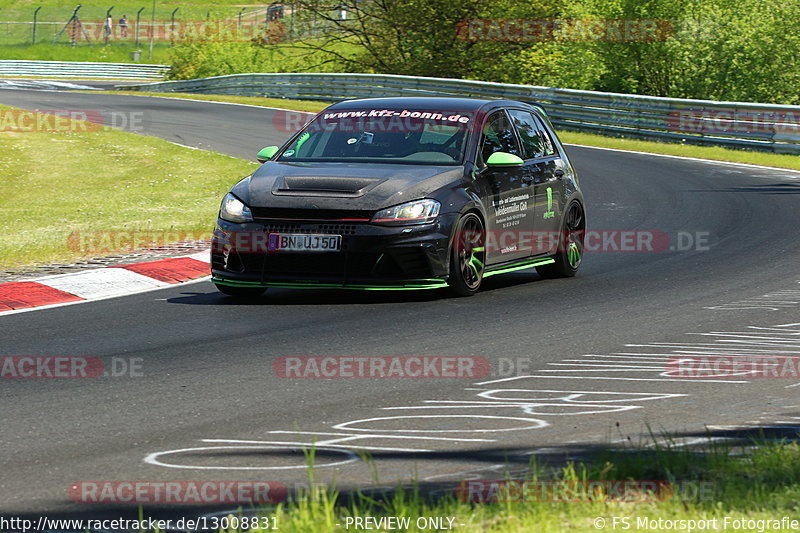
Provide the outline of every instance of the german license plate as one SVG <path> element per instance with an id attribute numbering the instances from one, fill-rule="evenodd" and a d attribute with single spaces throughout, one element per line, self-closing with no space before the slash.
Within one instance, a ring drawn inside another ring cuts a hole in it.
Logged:
<path id="1" fill-rule="evenodd" d="M 292 234 L 270 233 L 268 249 L 271 252 L 338 252 L 341 248 L 341 235 L 313 234 Z"/>

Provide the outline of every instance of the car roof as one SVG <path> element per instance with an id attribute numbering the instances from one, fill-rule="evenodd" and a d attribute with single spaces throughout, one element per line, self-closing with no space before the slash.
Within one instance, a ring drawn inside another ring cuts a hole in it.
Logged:
<path id="1" fill-rule="evenodd" d="M 502 100 L 456 97 L 385 97 L 381 98 L 370 98 L 346 100 L 332 105 L 326 109 L 362 109 L 366 107 L 392 109 L 412 108 L 423 110 L 446 110 L 473 111 L 488 110 L 500 107 L 534 107 L 542 110 L 541 105 L 509 100 Z"/>

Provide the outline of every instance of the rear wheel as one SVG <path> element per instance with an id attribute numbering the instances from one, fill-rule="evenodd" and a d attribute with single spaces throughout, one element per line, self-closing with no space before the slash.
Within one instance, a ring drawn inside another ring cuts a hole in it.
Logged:
<path id="1" fill-rule="evenodd" d="M 218 290 L 226 295 L 241 299 L 253 299 L 262 295 L 266 290 L 266 288 L 256 287 L 242 287 L 219 284 L 215 284 Z"/>
<path id="2" fill-rule="evenodd" d="M 458 221 L 452 244 L 450 271 L 448 282 L 453 293 L 458 296 L 471 296 L 478 291 L 482 282 L 486 261 L 485 238 L 485 230 L 482 220 L 474 213 L 467 213 Z"/>
<path id="3" fill-rule="evenodd" d="M 553 258 L 556 263 L 536 267 L 537 272 L 543 277 L 548 278 L 571 277 L 575 276 L 581 264 L 584 250 L 585 222 L 585 217 L 582 205 L 575 200 L 568 208 L 564 217 L 557 253 Z"/>

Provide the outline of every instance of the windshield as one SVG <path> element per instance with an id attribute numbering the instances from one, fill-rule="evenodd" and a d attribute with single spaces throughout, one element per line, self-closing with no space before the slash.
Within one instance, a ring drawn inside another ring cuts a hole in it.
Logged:
<path id="1" fill-rule="evenodd" d="M 359 110 L 325 112 L 316 117 L 277 159 L 278 161 L 331 162 L 366 162 L 441 165 L 459 165 L 463 159 L 468 130 L 473 118 L 469 112 L 404 109 L 367 109 Z"/>

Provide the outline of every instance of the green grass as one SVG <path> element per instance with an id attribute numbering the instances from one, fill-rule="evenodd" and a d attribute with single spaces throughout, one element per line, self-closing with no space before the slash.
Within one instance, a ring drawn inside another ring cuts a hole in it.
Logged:
<path id="1" fill-rule="evenodd" d="M 425 531 L 414 526 L 418 517 L 454 517 L 457 531 L 467 533 L 502 533 L 534 531 L 543 533 L 623 531 L 621 519 L 630 520 L 630 531 L 687 531 L 686 528 L 640 528 L 636 520 L 643 517 L 652 520 L 718 520 L 718 530 L 722 532 L 724 517 L 759 520 L 776 519 L 786 516 L 797 519 L 800 505 L 800 446 L 796 443 L 761 440 L 755 448 L 741 455 L 717 446 L 704 451 L 662 448 L 650 451 L 634 450 L 601 452 L 591 460 L 570 464 L 554 471 L 532 463 L 529 481 L 559 480 L 579 484 L 590 480 L 663 481 L 672 489 L 627 501 L 614 500 L 601 493 L 581 495 L 571 501 L 545 501 L 536 497 L 496 503 L 471 503 L 463 501 L 451 493 L 437 499 L 427 496 L 418 485 L 399 489 L 393 494 L 383 498 L 365 493 L 357 494 L 348 501 L 333 489 L 304 495 L 296 501 L 265 509 L 265 516 L 276 515 L 280 531 L 327 533 L 348 531 L 345 527 L 347 517 L 410 517 L 412 526 L 402 531 Z M 604 529 L 596 526 L 598 517 L 606 521 Z M 778 531 L 772 527 L 765 527 L 762 531 Z M 728 526 L 727 531 L 743 530 Z M 616 516 L 617 528 L 611 527 Z M 351 526 L 349 531 L 362 531 Z"/>
<path id="2" fill-rule="evenodd" d="M 132 63 L 131 52 L 135 50 L 142 50 L 139 63 L 170 64 L 170 48 L 168 44 L 162 43 L 154 43 L 152 60 L 149 59 L 149 42 L 143 41 L 137 49 L 133 43 L 114 43 L 107 45 L 99 43 L 90 46 L 85 44 L 73 47 L 63 43 L 59 44 L 39 43 L 35 45 L 10 45 L 0 46 L 0 53 L 2 59 L 17 60 L 85 61 L 98 62 Z"/>
<path id="3" fill-rule="evenodd" d="M 0 209 L 4 213 L 0 225 L 0 268 L 13 268 L 34 263 L 62 261 L 93 255 L 108 255 L 108 249 L 101 253 L 81 252 L 68 237 L 75 232 L 150 232 L 173 231 L 210 233 L 221 196 L 238 180 L 257 167 L 255 163 L 211 152 L 186 148 L 155 138 L 116 130 L 37 132 L 4 131 L 0 132 L 0 150 L 5 155 L 0 161 Z M 1 116 L 12 108 L 2 106 L 0 111 Z"/>
<path id="4" fill-rule="evenodd" d="M 730 149 L 717 147 L 710 147 L 646 141 L 559 130 L 559 138 L 566 143 L 644 152 L 751 164 L 800 170 L 800 156 Z M 130 91 L 106 91 L 110 93 L 141 94 L 179 98 L 190 98 L 214 101 L 224 101 L 271 107 L 279 107 L 302 111 L 317 112 L 327 107 L 328 103 L 322 102 L 253 97 L 245 97 L 222 95 L 203 95 L 184 93 L 161 93 Z"/>
<path id="5" fill-rule="evenodd" d="M 794 155 L 731 149 L 718 147 L 688 145 L 676 143 L 656 142 L 614 137 L 609 137 L 593 134 L 562 131 L 558 133 L 562 141 L 568 143 L 653 153 L 751 164 L 800 170 L 800 156 Z"/>
<path id="6" fill-rule="evenodd" d="M 123 0 L 104 3 L 88 3 L 75 0 L 4 0 L 0 5 L 0 22 L 18 22 L 14 24 L 0 24 L 0 59 L 42 59 L 88 61 L 130 61 L 128 51 L 134 49 L 134 32 L 137 12 L 143 7 L 140 16 L 140 48 L 145 49 L 148 43 L 147 30 L 153 17 L 152 2 L 148 0 Z M 157 24 L 171 25 L 173 10 L 177 8 L 175 19 L 178 31 L 187 23 L 203 22 L 207 20 L 238 22 L 240 12 L 244 8 L 243 23 L 256 25 L 264 23 L 265 15 L 254 11 L 264 9 L 268 4 L 251 3 L 232 0 L 220 0 L 215 2 L 191 0 L 158 0 L 154 17 Z M 54 50 L 46 48 L 64 27 L 79 3 L 83 4 L 78 14 L 94 46 L 88 46 L 82 38 L 71 54 L 63 48 L 69 48 L 68 31 L 63 34 Z M 96 45 L 104 41 L 102 28 L 108 8 L 113 7 L 111 14 L 114 25 L 114 34 L 112 41 L 124 50 L 112 59 L 93 58 L 98 54 Z M 41 6 L 37 19 L 37 46 L 31 47 L 33 14 L 35 9 Z M 124 42 L 117 26 L 123 14 L 128 18 L 128 39 Z M 167 61 L 167 51 L 160 51 L 158 61 Z M 167 46 L 168 37 L 164 36 L 161 44 Z"/>
<path id="7" fill-rule="evenodd" d="M 114 5 L 112 16 L 116 22 L 124 13 L 131 22 L 135 21 L 136 13 L 140 8 L 144 8 L 141 14 L 141 21 L 149 21 L 152 15 L 152 0 L 117 0 L 106 2 L 82 2 L 75 0 L 4 0 L 0 9 L 0 21 L 32 21 L 34 9 L 41 6 L 38 16 L 38 21 L 67 22 L 77 4 L 82 4 L 79 14 L 82 21 L 99 21 L 104 19 L 107 10 Z M 191 20 L 204 20 L 210 12 L 211 17 L 235 17 L 243 7 L 246 12 L 262 9 L 270 3 L 255 3 L 238 0 L 160 0 L 156 2 L 155 16 L 156 20 L 169 20 L 173 9 L 178 8 L 176 18 Z"/>
<path id="8" fill-rule="evenodd" d="M 163 97 L 234 103 L 253 105 L 267 107 L 274 107 L 299 111 L 313 112 L 317 112 L 327 107 L 330 103 L 314 101 L 243 96 L 223 95 L 198 94 L 190 93 L 163 93 L 139 91 L 132 91 L 121 90 L 117 91 L 74 91 L 97 94 L 118 94 Z"/>

